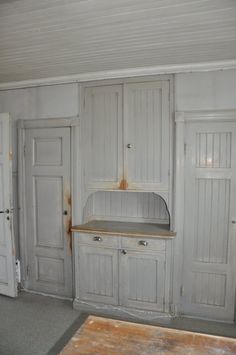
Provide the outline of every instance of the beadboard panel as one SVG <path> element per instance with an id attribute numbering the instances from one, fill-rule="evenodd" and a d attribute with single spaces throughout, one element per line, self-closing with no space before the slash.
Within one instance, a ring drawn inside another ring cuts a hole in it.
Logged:
<path id="1" fill-rule="evenodd" d="M 169 148 L 169 139 L 170 131 L 169 124 L 170 120 L 169 115 L 170 110 L 169 105 L 169 81 L 158 81 L 157 82 L 130 84 L 124 85 L 124 119 L 125 155 L 125 169 L 124 176 L 128 181 L 128 188 L 137 187 L 145 188 L 151 190 L 157 190 L 160 188 L 168 189 Z M 129 149 L 129 143 L 131 146 Z"/>
<path id="2" fill-rule="evenodd" d="M 71 0 L 34 1 L 26 0 L 9 1 L 3 0 L 0 4 L 0 50 L 1 54 L 0 63 L 0 81 L 5 82 L 52 77 L 109 70 L 172 64 L 193 63 L 235 59 L 236 53 L 235 27 L 236 5 L 235 0 L 165 0 L 119 0 L 88 0 L 79 1 Z"/>
<path id="3" fill-rule="evenodd" d="M 122 85 L 112 85 L 110 86 L 101 86 L 84 88 L 84 110 L 83 125 L 84 129 L 82 134 L 84 155 L 86 170 L 86 184 L 88 188 L 114 188 L 119 186 L 119 180 L 121 180 L 122 156 L 121 136 L 122 132 Z"/>
<path id="4" fill-rule="evenodd" d="M 129 221 L 134 220 L 164 223 L 169 223 L 169 214 L 165 203 L 161 197 L 153 193 L 137 192 L 122 192 L 100 191 L 93 194 L 88 198 L 84 211 L 84 220 L 87 221 L 92 218 L 112 220 L 120 220 Z"/>
<path id="5" fill-rule="evenodd" d="M 194 260 L 197 261 L 207 263 L 227 263 L 228 245 L 228 239 L 229 235 L 228 231 L 230 196 L 230 180 L 224 179 L 211 179 L 196 179 L 196 194 L 195 221 L 194 246 Z"/>
<path id="6" fill-rule="evenodd" d="M 226 275 L 222 274 L 202 272 L 194 272 L 192 276 L 193 276 L 193 285 L 192 302 L 195 304 L 209 305 L 213 306 L 224 307 L 226 302 L 226 279 L 227 281 Z"/>
<path id="7" fill-rule="evenodd" d="M 231 168 L 231 144 L 232 136 L 230 132 L 214 132 L 212 133 L 197 133 L 196 142 L 197 140 L 197 150 L 196 163 L 196 167 L 203 168 Z"/>

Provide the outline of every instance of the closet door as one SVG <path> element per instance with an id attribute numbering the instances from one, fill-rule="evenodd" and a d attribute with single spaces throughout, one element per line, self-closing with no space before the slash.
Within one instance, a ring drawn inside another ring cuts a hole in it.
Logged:
<path id="1" fill-rule="evenodd" d="M 170 140 L 170 107 L 169 96 L 170 90 L 169 85 L 169 81 L 158 81 L 156 82 L 150 82 L 126 84 L 124 87 L 124 127 L 125 137 L 124 141 L 125 147 L 125 160 L 124 179 L 127 181 L 128 189 L 137 189 L 155 191 L 168 191 L 168 175 L 170 150 L 169 146 Z"/>
<path id="2" fill-rule="evenodd" d="M 84 103 L 82 147 L 85 159 L 84 166 L 84 170 L 85 182 L 87 189 L 117 189 L 122 181 L 123 169 L 122 134 L 122 85 L 105 85 L 107 86 L 87 87 L 84 88 Z"/>
<path id="3" fill-rule="evenodd" d="M 186 134 L 185 187 L 185 213 L 184 236 L 184 259 L 183 282 L 183 310 L 184 314 L 228 321 L 233 321 L 235 304 L 236 248 L 236 130 L 236 122 L 220 122 L 204 123 L 187 123 Z"/>

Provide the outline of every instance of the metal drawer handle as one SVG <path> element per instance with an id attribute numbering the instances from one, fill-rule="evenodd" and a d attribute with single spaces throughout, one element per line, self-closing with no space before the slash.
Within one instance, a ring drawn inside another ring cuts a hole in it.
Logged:
<path id="1" fill-rule="evenodd" d="M 139 245 L 144 246 L 148 246 L 148 242 L 146 241 L 141 240 L 141 241 L 138 242 Z"/>
<path id="2" fill-rule="evenodd" d="M 98 242 L 102 241 L 102 238 L 99 236 L 94 236 L 93 240 Z"/>

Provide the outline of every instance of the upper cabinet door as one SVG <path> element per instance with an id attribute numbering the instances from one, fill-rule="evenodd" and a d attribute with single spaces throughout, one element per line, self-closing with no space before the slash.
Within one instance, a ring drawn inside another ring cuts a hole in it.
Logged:
<path id="1" fill-rule="evenodd" d="M 85 182 L 88 189 L 117 189 L 122 179 L 123 164 L 122 151 L 122 85 L 110 85 L 106 86 L 88 87 L 84 88 L 84 121 L 85 129 L 83 130 L 84 134 L 82 138 L 85 160 Z"/>
<path id="2" fill-rule="evenodd" d="M 169 96 L 170 92 L 169 81 L 157 81 L 155 82 L 150 82 L 126 84 L 124 87 L 124 149 L 125 153 L 124 168 L 124 179 L 127 183 L 127 189 L 133 189 L 155 191 L 168 191 L 168 178 L 170 147 L 170 107 Z"/>

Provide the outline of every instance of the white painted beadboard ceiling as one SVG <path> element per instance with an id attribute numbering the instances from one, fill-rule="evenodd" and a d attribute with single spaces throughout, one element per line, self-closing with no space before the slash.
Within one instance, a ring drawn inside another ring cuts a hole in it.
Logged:
<path id="1" fill-rule="evenodd" d="M 236 0 L 62 0 L 0 0 L 0 83 L 6 82 L 26 80 L 102 71 L 165 65 L 219 61 L 236 59 Z"/>

